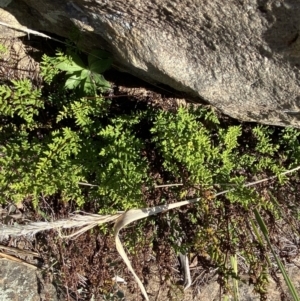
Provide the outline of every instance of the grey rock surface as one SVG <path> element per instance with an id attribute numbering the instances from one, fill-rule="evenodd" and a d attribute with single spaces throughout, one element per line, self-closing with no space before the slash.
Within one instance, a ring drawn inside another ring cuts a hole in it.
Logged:
<path id="1" fill-rule="evenodd" d="M 94 48 L 103 48 L 111 52 L 115 59 L 115 64 L 118 68 L 148 81 L 166 85 L 185 93 L 197 101 L 205 101 L 220 109 L 224 113 L 244 121 L 252 121 L 275 125 L 300 127 L 300 90 L 299 86 L 300 40 L 299 34 L 300 26 L 300 0 L 230 0 L 226 1 L 216 0 L 126 0 L 75 0 L 71 1 L 59 0 L 46 1 L 36 0 L 12 0 L 4 9 L 15 17 L 21 25 L 36 30 L 41 30 L 68 37 L 74 24 L 79 27 L 82 33 L 81 47 L 87 50 Z"/>
<path id="2" fill-rule="evenodd" d="M 45 300 L 57 301 L 56 292 L 54 286 L 44 284 L 40 273 L 35 269 L 27 266 L 23 264 L 11 261 L 4 259 L 0 259 L 0 300 L 3 301 L 47 301 Z"/>

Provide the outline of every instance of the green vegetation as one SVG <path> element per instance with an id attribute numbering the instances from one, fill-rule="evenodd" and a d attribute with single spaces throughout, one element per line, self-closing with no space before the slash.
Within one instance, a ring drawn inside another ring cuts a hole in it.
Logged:
<path id="1" fill-rule="evenodd" d="M 149 109 L 142 111 L 131 110 L 117 115 L 113 110 L 112 101 L 100 96 L 111 87 L 101 74 L 111 65 L 111 58 L 103 51 L 92 52 L 86 59 L 87 63 L 77 54 L 71 52 L 67 55 L 59 51 L 55 57 L 44 56 L 41 66 L 45 82 L 43 89 L 35 87 L 27 80 L 14 81 L 0 87 L 1 130 L 0 135 L 0 190 L 1 202 L 31 200 L 37 208 L 40 197 L 56 196 L 64 202 L 76 200 L 79 208 L 89 202 L 98 202 L 100 213 L 112 213 L 117 211 L 148 206 L 147 194 L 156 190 L 152 171 L 154 163 L 148 155 L 151 151 L 160 161 L 159 180 L 163 183 L 180 183 L 184 185 L 170 188 L 173 199 L 200 197 L 199 204 L 189 208 L 179 218 L 176 212 L 168 214 L 175 231 L 170 235 L 169 242 L 177 251 L 190 252 L 208 260 L 211 266 L 217 267 L 224 294 L 231 294 L 230 279 L 234 278 L 234 295 L 238 296 L 237 283 L 239 279 L 236 254 L 242 256 L 255 285 L 255 290 L 263 296 L 266 292 L 269 274 L 274 269 L 268 256 L 268 250 L 258 237 L 253 238 L 254 218 L 260 215 L 267 219 L 263 232 L 267 236 L 267 227 L 286 218 L 283 211 L 286 205 L 274 200 L 271 189 L 262 194 L 258 189 L 243 186 L 254 176 L 259 178 L 276 175 L 282 185 L 289 182 L 287 177 L 280 175 L 285 169 L 295 167 L 300 161 L 299 131 L 289 128 L 276 130 L 266 126 L 253 126 L 248 138 L 252 145 L 243 142 L 244 128 L 240 125 L 229 126 L 221 123 L 214 111 L 201 107 L 180 108 L 177 112 Z M 298 212 L 292 210 L 289 219 L 298 222 Z M 214 198 L 215 193 L 228 189 L 228 194 Z M 177 241 L 183 237 L 187 237 L 179 248 Z M 185 230 L 187 224 L 191 230 Z"/>
<path id="2" fill-rule="evenodd" d="M 77 53 L 68 50 L 69 55 L 64 55 L 64 53 L 60 51 L 57 52 L 55 57 L 49 57 L 46 55 L 43 56 L 43 61 L 41 65 L 42 69 L 41 73 L 47 83 L 51 83 L 54 77 L 61 71 L 65 72 L 65 82 L 64 87 L 71 90 L 76 89 L 77 95 L 97 95 L 97 92 L 104 92 L 110 88 L 110 84 L 103 77 L 102 73 L 108 69 L 112 63 L 112 59 L 108 53 L 102 50 L 95 50 L 90 53 L 88 57 L 88 63 L 86 66 Z"/>
<path id="3" fill-rule="evenodd" d="M 5 52 L 6 54 L 7 50 L 5 46 L 1 44 L 0 45 L 0 58 Z"/>

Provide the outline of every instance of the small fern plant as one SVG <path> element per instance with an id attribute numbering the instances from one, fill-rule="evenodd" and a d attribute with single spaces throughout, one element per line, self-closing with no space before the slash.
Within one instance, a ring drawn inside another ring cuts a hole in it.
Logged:
<path id="1" fill-rule="evenodd" d="M 237 139 L 241 135 L 241 130 L 239 126 L 235 126 L 231 127 L 226 131 L 220 129 L 218 133 L 218 141 L 213 141 L 210 131 L 196 118 L 203 115 L 203 112 L 189 111 L 181 107 L 176 114 L 162 111 L 157 116 L 154 122 L 154 127 L 150 130 L 153 134 L 153 140 L 157 145 L 164 158 L 164 167 L 173 174 L 178 176 L 185 182 L 192 184 L 200 184 L 209 186 L 217 182 L 217 178 L 229 178 L 233 169 L 237 167 L 235 148 L 238 146 Z M 218 121 L 213 114 L 209 120 L 217 125 Z M 188 176 L 184 178 L 184 171 L 187 171 Z"/>

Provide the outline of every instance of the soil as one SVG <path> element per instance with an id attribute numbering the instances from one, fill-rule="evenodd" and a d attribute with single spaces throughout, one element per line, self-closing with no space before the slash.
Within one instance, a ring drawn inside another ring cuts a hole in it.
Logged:
<path id="1" fill-rule="evenodd" d="M 117 252 L 112 232 L 112 224 L 105 229 L 97 227 L 73 239 L 62 238 L 60 234 L 69 235 L 71 230 L 60 233 L 56 231 L 47 231 L 39 233 L 32 239 L 24 238 L 10 238 L 2 241 L 1 246 L 16 248 L 17 252 L 2 251 L 27 260 L 19 250 L 32 251 L 38 254 L 32 264 L 37 265 L 42 272 L 44 283 L 54 283 L 59 300 L 120 300 L 116 296 L 125 296 L 126 301 L 143 300 L 139 288 Z M 125 242 L 129 240 L 133 241 L 139 237 L 134 250 L 127 250 L 134 269 L 145 285 L 151 301 L 156 300 L 222 300 L 221 280 L 218 276 L 215 269 L 204 256 L 196 254 L 190 255 L 190 266 L 192 281 L 192 287 L 185 292 L 183 286 L 183 274 L 177 257 L 169 241 L 170 237 L 174 230 L 168 220 L 168 214 L 165 213 L 131 225 L 121 233 L 121 240 Z M 146 83 L 128 74 L 112 70 L 104 76 L 113 83 L 113 89 L 108 97 L 112 100 L 115 110 L 121 114 L 130 110 L 139 110 L 148 106 L 174 111 L 180 106 L 188 106 L 189 102 L 178 93 L 168 88 Z M 39 60 L 41 51 L 52 54 L 57 45 L 33 37 L 30 43 L 25 37 L 21 43 L 16 40 L 6 40 L 7 44 L 18 57 L 25 57 L 23 65 L 11 55 L 0 65 L 0 77 L 2 81 L 20 78 L 27 75 L 33 82 L 39 83 L 37 65 L 29 53 Z M 75 202 L 63 203 L 57 198 L 53 197 L 41 200 L 38 212 L 29 201 L 25 201 L 17 208 L 10 204 L 2 205 L 0 222 L 4 224 L 23 223 L 30 221 L 47 221 L 67 218 L 78 209 Z M 160 204 L 162 197 L 169 203 L 177 201 L 171 189 L 163 188 L 150 193 L 145 188 L 144 195 L 148 206 L 154 206 Z M 277 279 L 270 288 L 269 300 L 289 300 L 282 281 L 277 276 L 276 271 L 273 278 Z M 299 256 L 299 244 L 292 256 L 286 256 L 285 262 L 290 265 L 297 288 L 300 289 Z M 251 280 L 246 279 L 244 284 L 240 283 L 241 300 L 258 300 L 259 296 L 252 292 Z M 188 210 L 193 210 L 193 206 L 188 206 L 178 212 L 185 227 L 187 237 L 193 234 L 191 227 L 183 217 Z M 149 152 L 147 158 L 152 158 L 153 176 L 158 180 L 163 177 L 159 167 L 159 158 L 153 158 Z M 85 212 L 98 214 L 99 204 L 88 203 L 81 210 Z M 240 122 L 218 113 L 222 123 L 230 125 Z M 299 185 L 296 179 L 290 183 L 294 190 L 288 197 L 296 197 Z M 289 190 L 287 185 L 283 190 L 274 190 L 285 199 Z M 53 296 L 45 290 L 43 300 L 53 300 Z M 111 279 L 118 276 L 123 279 L 125 283 L 117 283 Z M 137 229 L 143 229 L 143 235 L 135 236 Z M 245 134 L 251 125 L 243 124 Z M 251 143 L 251 137 L 245 135 L 247 142 Z M 115 299 L 109 299 L 109 294 L 113 294 Z M 155 236 L 152 245 L 149 238 Z M 279 239 L 277 234 L 272 239 Z"/>

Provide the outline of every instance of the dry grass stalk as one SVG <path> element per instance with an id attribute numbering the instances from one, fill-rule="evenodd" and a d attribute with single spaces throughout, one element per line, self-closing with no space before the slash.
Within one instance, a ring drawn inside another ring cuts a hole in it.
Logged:
<path id="1" fill-rule="evenodd" d="M 74 214 L 67 219 L 59 220 L 51 222 L 36 222 L 25 225 L 16 225 L 12 226 L 0 225 L 0 241 L 6 239 L 10 236 L 14 237 L 21 236 L 33 236 L 37 233 L 43 231 L 52 230 L 56 230 L 60 232 L 61 229 L 80 228 L 80 230 L 66 237 L 72 237 L 77 236 L 90 229 L 100 224 L 108 223 L 117 219 L 121 214 L 109 215 L 105 215 L 89 214 L 87 213 L 83 215 L 78 214 Z"/>

